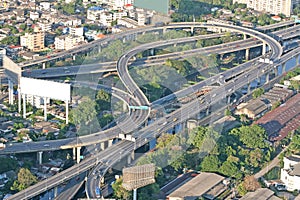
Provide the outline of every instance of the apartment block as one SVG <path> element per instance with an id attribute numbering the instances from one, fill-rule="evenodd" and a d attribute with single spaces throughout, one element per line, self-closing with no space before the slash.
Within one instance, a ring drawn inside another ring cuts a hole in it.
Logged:
<path id="1" fill-rule="evenodd" d="M 84 31 L 83 27 L 78 26 L 76 27 L 70 27 L 69 30 L 69 34 L 73 35 L 82 36 L 84 35 Z"/>
<path id="2" fill-rule="evenodd" d="M 25 35 L 24 36 L 20 36 L 20 40 L 21 46 L 27 47 L 29 49 L 33 51 L 38 51 L 44 49 L 44 41 L 45 37 L 44 33 L 39 26 L 34 28 L 34 33 L 25 33 Z"/>
<path id="3" fill-rule="evenodd" d="M 59 36 L 55 38 L 55 43 L 54 41 L 55 47 L 55 49 L 64 50 L 68 50 L 75 47 L 76 46 L 84 41 L 84 36 L 70 35 L 62 35 L 64 36 Z"/>
<path id="4" fill-rule="evenodd" d="M 233 3 L 237 2 L 238 3 L 246 4 L 248 8 L 251 8 L 255 10 L 277 15 L 278 14 L 283 14 L 289 17 L 292 13 L 293 6 L 294 6 L 300 3 L 300 0 L 233 0 Z"/>

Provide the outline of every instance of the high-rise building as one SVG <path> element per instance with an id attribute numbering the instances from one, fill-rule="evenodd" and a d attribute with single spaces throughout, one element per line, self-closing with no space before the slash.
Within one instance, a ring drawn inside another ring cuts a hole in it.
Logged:
<path id="1" fill-rule="evenodd" d="M 25 33 L 25 35 L 24 36 L 20 36 L 20 40 L 21 46 L 27 47 L 29 49 L 33 51 L 38 51 L 44 49 L 44 42 L 45 36 L 43 31 L 39 27 L 35 27 L 34 29 L 34 33 Z"/>
<path id="2" fill-rule="evenodd" d="M 233 0 L 233 3 L 237 2 L 238 3 L 246 4 L 248 8 L 251 8 L 255 10 L 277 15 L 278 14 L 283 14 L 288 17 L 292 14 L 292 10 L 294 6 L 300 3 L 300 0 Z"/>

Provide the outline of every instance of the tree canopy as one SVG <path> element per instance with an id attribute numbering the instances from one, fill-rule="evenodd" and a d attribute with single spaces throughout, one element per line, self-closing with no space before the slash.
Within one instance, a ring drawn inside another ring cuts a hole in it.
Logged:
<path id="1" fill-rule="evenodd" d="M 13 186 L 12 184 L 11 190 L 15 190 L 19 191 L 23 190 L 36 183 L 37 183 L 37 178 L 26 168 L 21 168 L 19 171 L 18 175 L 18 179 L 14 181 Z"/>

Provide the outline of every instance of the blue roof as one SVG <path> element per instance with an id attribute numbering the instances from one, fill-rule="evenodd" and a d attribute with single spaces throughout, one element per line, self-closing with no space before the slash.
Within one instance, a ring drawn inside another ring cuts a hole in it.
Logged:
<path id="1" fill-rule="evenodd" d="M 99 11 L 103 10 L 103 8 L 99 6 L 93 6 L 88 9 L 89 10 L 95 11 Z"/>

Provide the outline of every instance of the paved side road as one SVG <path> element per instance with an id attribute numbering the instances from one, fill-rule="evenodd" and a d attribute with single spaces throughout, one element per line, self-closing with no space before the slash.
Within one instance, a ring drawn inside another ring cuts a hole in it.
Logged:
<path id="1" fill-rule="evenodd" d="M 257 179 L 261 177 L 267 173 L 269 171 L 276 166 L 278 166 L 280 161 L 279 158 L 280 154 L 285 152 L 288 149 L 289 145 L 283 149 L 268 165 L 262 169 L 257 173 L 253 176 Z"/>

